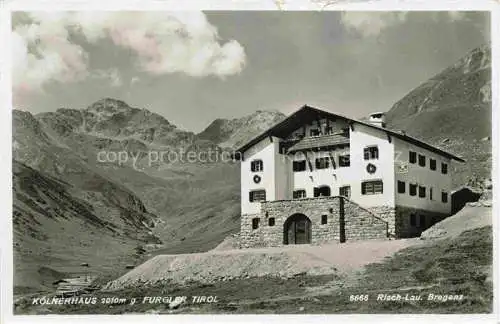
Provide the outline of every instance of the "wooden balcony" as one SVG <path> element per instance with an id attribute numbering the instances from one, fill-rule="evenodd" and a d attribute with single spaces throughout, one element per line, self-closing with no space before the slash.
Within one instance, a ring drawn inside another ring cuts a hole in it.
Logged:
<path id="1" fill-rule="evenodd" d="M 334 134 L 323 135 L 317 136 L 312 136 L 288 140 L 280 142 L 280 152 L 285 153 L 291 153 L 301 151 L 317 151 L 349 146 L 350 140 L 347 133 L 336 133 Z"/>

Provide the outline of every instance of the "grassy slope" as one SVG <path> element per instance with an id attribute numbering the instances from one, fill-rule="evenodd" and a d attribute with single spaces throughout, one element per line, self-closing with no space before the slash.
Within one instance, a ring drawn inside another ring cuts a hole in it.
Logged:
<path id="1" fill-rule="evenodd" d="M 165 243 L 165 248 L 156 253 L 176 253 L 199 252 L 210 250 L 222 241 L 226 236 L 239 230 L 239 201 L 240 197 L 239 182 L 239 164 L 219 164 L 207 165 L 178 165 L 152 175 L 129 168 L 121 168 L 109 167 L 105 170 L 109 176 L 115 179 L 137 194 L 149 210 L 162 217 L 162 221 L 154 230 L 155 234 Z"/>
<path id="2" fill-rule="evenodd" d="M 274 278 L 263 278 L 222 282 L 210 285 L 199 285 L 193 284 L 188 287 L 172 286 L 143 287 L 110 293 L 97 292 L 96 297 L 113 296 L 125 297 L 217 295 L 219 300 L 217 304 L 184 305 L 175 313 L 364 313 L 490 313 L 492 309 L 492 228 L 489 226 L 465 232 L 451 240 L 432 240 L 403 250 L 383 262 L 369 265 L 357 279 L 348 280 L 334 276 L 305 277 L 301 276 L 286 280 Z M 42 312 L 51 313 L 91 314 L 95 313 L 118 314 L 134 312 L 144 312 L 169 313 L 167 306 L 163 304 L 110 305 L 72 306 L 30 306 L 28 301 L 21 301 L 15 312 L 22 314 Z M 378 293 L 391 293 L 422 295 L 425 300 L 418 302 L 380 302 L 375 299 Z M 463 294 L 465 298 L 461 301 L 433 302 L 426 300 L 428 293 L 437 294 Z M 369 294 L 369 300 L 365 302 L 351 302 L 348 297 L 353 294 Z"/>
<path id="3" fill-rule="evenodd" d="M 17 161 L 13 161 L 13 186 L 14 200 L 13 204 L 14 256 L 15 275 L 14 279 L 15 293 L 52 290 L 52 282 L 60 277 L 60 273 L 70 276 L 84 272 L 97 275 L 117 267 L 123 267 L 134 260 L 134 248 L 139 244 L 145 244 L 145 242 L 136 240 L 137 232 L 131 237 L 119 226 L 109 220 L 120 216 L 114 206 L 98 206 L 78 197 L 73 186 L 28 167 Z M 80 267 L 80 263 L 89 263 L 89 268 Z M 136 232 L 143 230 L 139 227 Z"/>

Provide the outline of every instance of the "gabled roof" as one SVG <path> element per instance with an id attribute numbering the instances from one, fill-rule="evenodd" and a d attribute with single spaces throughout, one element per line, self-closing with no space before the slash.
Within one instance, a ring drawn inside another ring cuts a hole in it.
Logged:
<path id="1" fill-rule="evenodd" d="M 435 153 L 460 162 L 466 162 L 462 158 L 413 137 L 385 128 L 337 114 L 329 112 L 306 105 L 304 105 L 298 110 L 280 122 L 276 124 L 264 132 L 254 138 L 235 151 L 238 152 L 243 153 L 257 143 L 268 137 L 272 136 L 280 138 L 284 138 L 292 131 L 302 126 L 303 125 L 322 118 L 339 119 L 345 120 L 352 125 L 353 124 L 360 124 L 380 131 Z"/>

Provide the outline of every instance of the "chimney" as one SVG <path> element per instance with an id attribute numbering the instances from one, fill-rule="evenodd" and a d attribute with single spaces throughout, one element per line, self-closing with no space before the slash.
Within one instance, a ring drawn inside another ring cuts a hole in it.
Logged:
<path id="1" fill-rule="evenodd" d="M 371 113 L 369 116 L 369 123 L 376 126 L 380 127 L 385 128 L 386 125 L 385 120 L 385 113 L 383 112 L 374 112 L 376 113 Z"/>

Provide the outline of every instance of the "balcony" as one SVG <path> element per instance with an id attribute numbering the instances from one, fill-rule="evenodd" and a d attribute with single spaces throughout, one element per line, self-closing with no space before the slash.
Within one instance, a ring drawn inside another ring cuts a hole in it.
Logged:
<path id="1" fill-rule="evenodd" d="M 348 133 L 341 132 L 343 133 L 327 134 L 329 135 L 312 136 L 306 137 L 287 140 L 280 142 L 280 152 L 292 153 L 300 151 L 316 151 L 329 149 L 334 148 L 349 146 L 350 141 Z"/>

